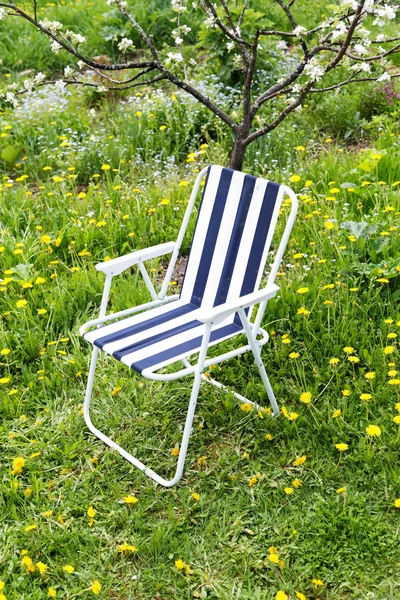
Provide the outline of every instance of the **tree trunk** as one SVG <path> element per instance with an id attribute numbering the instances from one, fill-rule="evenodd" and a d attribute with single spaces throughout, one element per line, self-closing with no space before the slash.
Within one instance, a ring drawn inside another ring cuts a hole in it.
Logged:
<path id="1" fill-rule="evenodd" d="M 236 138 L 231 151 L 230 162 L 230 168 L 236 170 L 241 171 L 243 166 L 244 159 L 246 150 L 246 146 L 244 146 L 243 141 L 245 139 L 245 135 L 244 137 L 236 137 Z"/>

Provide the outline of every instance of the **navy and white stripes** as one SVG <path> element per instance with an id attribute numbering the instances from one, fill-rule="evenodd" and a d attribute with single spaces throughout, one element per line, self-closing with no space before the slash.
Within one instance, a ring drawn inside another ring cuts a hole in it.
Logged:
<path id="1" fill-rule="evenodd" d="M 84 338 L 144 375 L 189 355 L 199 350 L 204 326 L 196 318 L 196 313 L 200 307 L 213 307 L 237 298 L 258 289 L 279 212 L 280 186 L 262 179 L 217 166 L 211 166 L 208 171 L 181 293 L 180 299 L 174 302 L 102 327 L 85 334 Z M 240 318 L 232 316 L 212 329 L 210 345 L 242 332 Z"/>

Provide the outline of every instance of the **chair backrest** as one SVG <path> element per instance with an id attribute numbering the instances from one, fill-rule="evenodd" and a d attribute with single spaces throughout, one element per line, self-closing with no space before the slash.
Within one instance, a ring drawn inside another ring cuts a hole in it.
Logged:
<path id="1" fill-rule="evenodd" d="M 240 172 L 218 166 L 210 166 L 208 170 L 181 292 L 181 298 L 199 306 L 213 307 L 258 289 L 278 217 L 283 191 L 278 184 Z"/>

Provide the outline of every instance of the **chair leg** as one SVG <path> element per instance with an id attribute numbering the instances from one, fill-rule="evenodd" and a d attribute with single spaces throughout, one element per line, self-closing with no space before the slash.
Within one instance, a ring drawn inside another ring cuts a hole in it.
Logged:
<path id="1" fill-rule="evenodd" d="M 115 450 L 129 462 L 140 470 L 146 475 L 157 483 L 165 487 L 171 487 L 177 484 L 182 477 L 195 410 L 201 382 L 201 378 L 204 365 L 211 327 L 207 325 L 204 335 L 198 363 L 197 363 L 184 430 L 175 475 L 172 479 L 167 480 L 158 474 L 128 452 L 94 426 L 91 420 L 90 413 L 90 404 L 99 350 L 96 346 L 93 350 L 84 404 L 84 419 L 90 431 L 110 447 Z"/>
<path id="2" fill-rule="evenodd" d="M 254 335 L 246 315 L 243 309 L 239 309 L 238 311 L 253 354 L 255 363 L 260 373 L 261 378 L 264 384 L 273 412 L 274 417 L 278 415 L 280 411 L 271 385 L 261 358 L 261 351 L 260 347 L 257 343 Z"/>

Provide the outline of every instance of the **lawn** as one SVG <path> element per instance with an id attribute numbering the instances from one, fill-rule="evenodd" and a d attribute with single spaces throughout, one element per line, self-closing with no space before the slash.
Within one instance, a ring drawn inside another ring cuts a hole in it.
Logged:
<path id="1" fill-rule="evenodd" d="M 226 130 L 185 94 L 165 86 L 122 97 L 93 98 L 92 93 L 73 89 L 60 98 L 51 87 L 23 100 L 20 108 L 0 111 L 0 447 L 0 600 L 30 600 L 88 598 L 159 600 L 199 598 L 231 600 L 370 600 L 397 600 L 400 596 L 400 371 L 398 341 L 400 333 L 400 240 L 400 103 L 396 88 L 364 88 L 311 99 L 301 113 L 290 117 L 281 127 L 249 148 L 244 171 L 289 184 L 299 196 L 299 213 L 279 274 L 280 293 L 268 306 L 263 323 L 271 338 L 261 353 L 283 413 L 273 420 L 268 409 L 259 412 L 207 384 L 202 385 L 184 475 L 178 486 L 164 490 L 91 435 L 84 423 L 82 409 L 91 349 L 78 335 L 80 325 L 97 316 L 104 280 L 95 263 L 176 237 L 196 173 L 207 164 L 227 164 L 230 140 Z M 192 382 L 190 378 L 167 383 L 146 380 L 116 361 L 102 355 L 93 400 L 93 422 L 164 477 L 173 475 Z M 210 368 L 213 377 L 267 407 L 267 398 L 250 354 Z M 108 311 L 118 311 L 149 298 L 140 274 L 134 269 L 115 279 Z M 10 62 L 0 67 L 0 78 L 16 77 L 20 66 L 11 62 L 12 44 L 3 40 Z M 154 259 L 149 267 L 155 285 L 159 285 L 166 263 Z M 233 89 L 215 90 L 213 77 L 205 83 L 230 106 Z M 81 5 L 90 30 L 92 5 Z M 170 292 L 178 291 L 182 280 L 178 272 Z M 42 51 L 45 68 L 60 68 L 49 63 Z M 229 350 L 242 340 L 224 343 Z M 282 210 L 281 230 L 289 205 Z"/>

